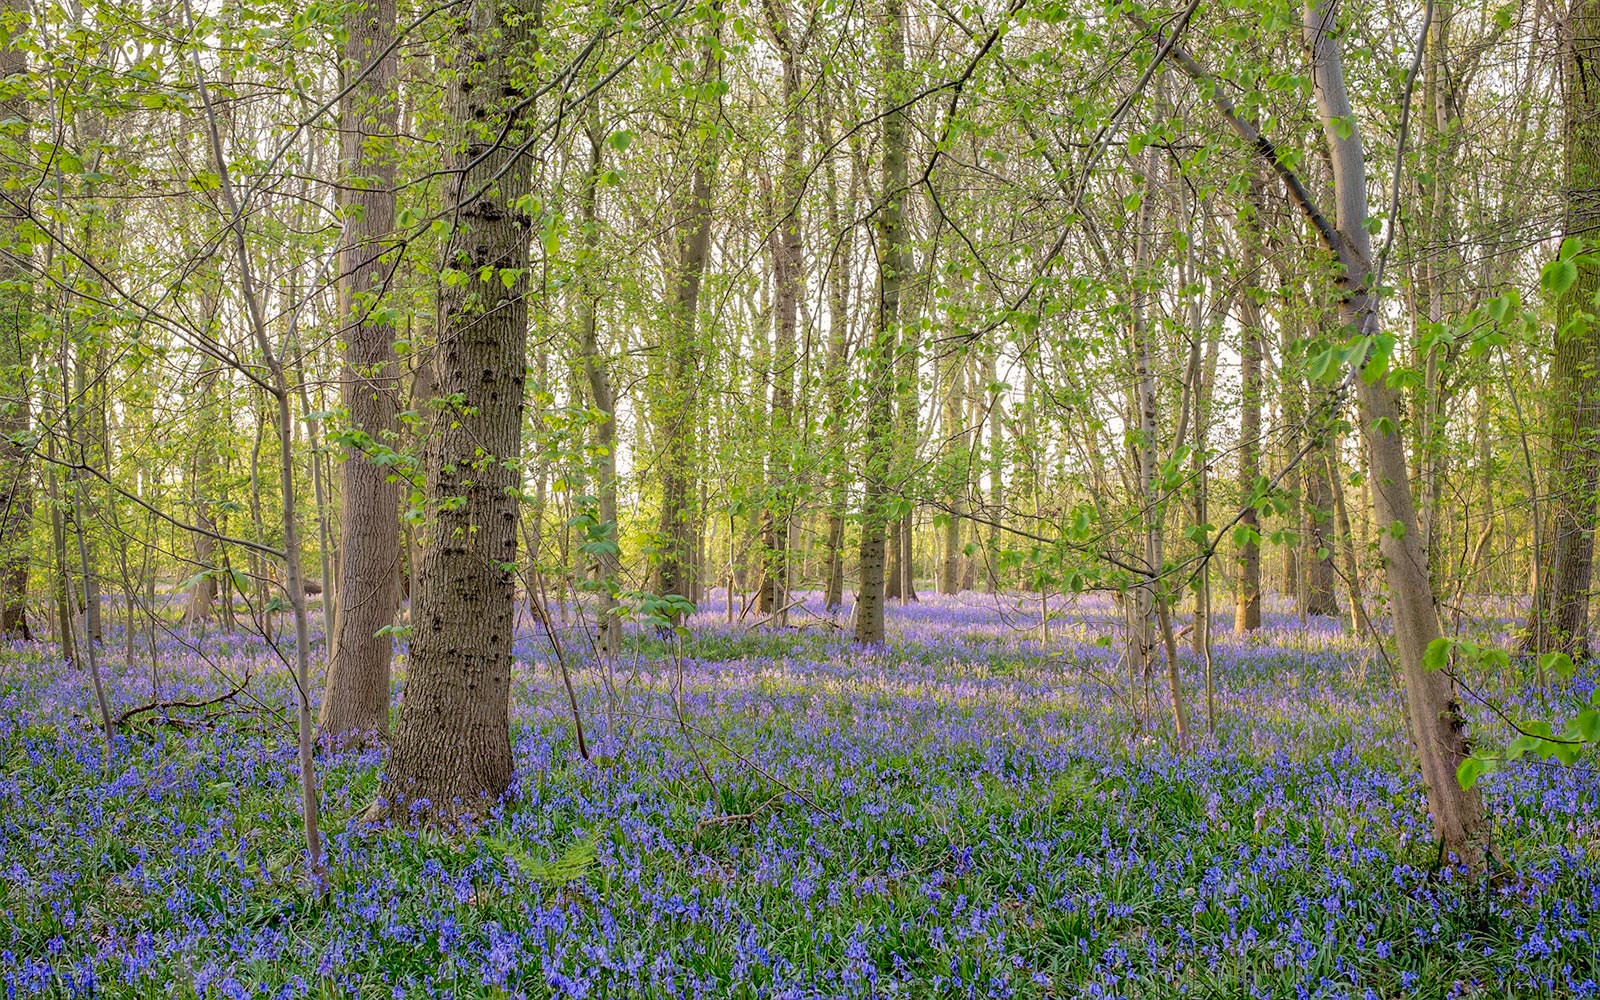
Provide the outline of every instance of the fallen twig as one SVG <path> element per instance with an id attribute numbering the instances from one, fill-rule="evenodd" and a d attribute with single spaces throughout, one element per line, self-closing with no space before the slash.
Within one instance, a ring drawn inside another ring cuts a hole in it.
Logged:
<path id="1" fill-rule="evenodd" d="M 118 715 L 114 721 L 115 725 L 119 727 L 141 714 L 178 708 L 203 708 L 222 703 L 231 701 L 245 689 L 251 679 L 248 673 L 234 687 L 229 690 L 211 698 L 198 700 L 184 699 L 170 699 L 155 701 L 127 709 Z"/>

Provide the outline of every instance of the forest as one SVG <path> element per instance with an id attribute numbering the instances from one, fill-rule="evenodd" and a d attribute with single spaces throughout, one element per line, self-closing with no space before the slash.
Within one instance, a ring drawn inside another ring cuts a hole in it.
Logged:
<path id="1" fill-rule="evenodd" d="M 1600 675 L 1594 558 L 1600 499 L 1600 0 L 0 0 L 0 985 L 12 998 L 1230 998 L 1600 998 Z"/>

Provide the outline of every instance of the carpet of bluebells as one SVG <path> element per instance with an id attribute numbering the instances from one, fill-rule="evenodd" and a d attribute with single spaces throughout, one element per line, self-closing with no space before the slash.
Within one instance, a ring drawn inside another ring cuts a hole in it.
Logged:
<path id="1" fill-rule="evenodd" d="M 809 613 L 787 630 L 724 624 L 717 598 L 692 621 L 680 654 L 642 630 L 609 676 L 582 654 L 579 625 L 566 632 L 592 759 L 579 759 L 569 708 L 544 635 L 521 636 L 513 709 L 515 784 L 500 810 L 471 833 L 370 828 L 360 819 L 377 792 L 381 750 L 320 751 L 329 882 L 310 887 L 303 864 L 289 683 L 281 661 L 257 638 L 174 630 L 131 646 L 110 633 L 102 659 L 116 711 L 160 697 L 203 701 L 251 676 L 240 695 L 208 709 L 145 713 L 123 728 L 106 756 L 85 674 L 63 667 L 51 646 L 20 644 L 0 652 L 0 985 L 5 997 L 453 997 L 1341 997 L 1600 997 L 1600 781 L 1588 765 L 1507 767 L 1484 784 L 1496 831 L 1497 873 L 1486 881 L 1438 865 L 1391 669 L 1327 620 L 1305 624 L 1278 608 L 1260 634 L 1238 641 L 1217 616 L 1215 732 L 1207 735 L 1200 666 L 1185 661 L 1199 740 L 1182 756 L 1173 749 L 1160 695 L 1129 679 L 1109 638 L 1110 605 L 1061 603 L 1046 641 L 1037 632 L 1037 604 L 971 594 L 890 608 L 890 642 L 864 651 Z M 1555 718 L 1570 691 L 1543 691 L 1485 678 L 1480 692 L 1510 716 Z M 1478 707 L 1481 738 L 1504 739 L 1505 725 Z"/>

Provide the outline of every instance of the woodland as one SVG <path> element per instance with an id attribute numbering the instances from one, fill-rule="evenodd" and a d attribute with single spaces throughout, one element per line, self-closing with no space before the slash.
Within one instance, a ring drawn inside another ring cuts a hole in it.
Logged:
<path id="1" fill-rule="evenodd" d="M 1337 998 L 1600 997 L 1600 711 L 1594 558 L 1600 483 L 1600 0 L 365 0 L 0 0 L 0 983 L 11 998 Z"/>

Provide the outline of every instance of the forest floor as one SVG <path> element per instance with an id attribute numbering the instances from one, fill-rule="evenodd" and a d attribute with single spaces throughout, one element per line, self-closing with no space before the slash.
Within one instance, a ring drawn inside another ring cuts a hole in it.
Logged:
<path id="1" fill-rule="evenodd" d="M 1219 631 L 1215 648 L 1216 727 L 1208 736 L 1200 667 L 1186 666 L 1197 745 L 1177 755 L 1161 690 L 1131 686 L 1111 644 L 1108 604 L 1062 605 L 1049 642 L 1038 641 L 1036 605 L 972 594 L 889 608 L 889 645 L 863 653 L 825 624 L 780 630 L 725 625 L 714 595 L 675 657 L 654 637 L 635 637 L 608 687 L 581 655 L 574 676 L 593 759 L 578 759 L 570 712 L 544 636 L 521 637 L 512 717 L 517 773 L 504 809 L 471 835 L 370 829 L 358 819 L 375 795 L 381 752 L 320 753 L 331 884 L 320 895 L 305 886 L 287 672 L 258 639 L 175 631 L 157 639 L 154 662 L 163 698 L 206 699 L 249 674 L 248 690 L 206 710 L 144 714 L 121 730 L 108 761 L 90 713 L 89 681 L 44 645 L 19 644 L 0 654 L 0 974 L 5 997 L 1238 997 L 1580 997 L 1600 995 L 1600 781 L 1590 767 L 1509 767 L 1486 779 L 1501 871 L 1491 883 L 1437 869 L 1401 703 L 1386 665 L 1323 620 L 1307 627 L 1280 611 L 1248 642 Z M 115 712 L 151 699 L 151 653 L 109 634 L 103 657 Z M 1507 711 L 1551 718 L 1557 701 L 1508 694 Z M 1486 743 L 1505 736 L 1480 709 Z"/>

